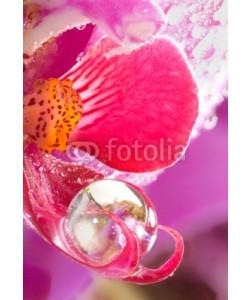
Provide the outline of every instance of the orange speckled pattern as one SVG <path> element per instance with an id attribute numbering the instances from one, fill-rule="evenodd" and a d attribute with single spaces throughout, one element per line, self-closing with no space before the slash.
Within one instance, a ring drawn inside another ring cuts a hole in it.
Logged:
<path id="1" fill-rule="evenodd" d="M 24 134 L 29 136 L 30 140 L 36 144 L 42 151 L 49 153 L 53 150 L 58 150 L 63 151 L 67 148 L 68 140 L 70 134 L 80 120 L 82 113 L 82 106 L 81 99 L 77 92 L 72 89 L 72 81 L 66 80 L 61 81 L 53 78 L 46 80 L 38 80 L 34 83 L 33 92 L 24 96 Z"/>

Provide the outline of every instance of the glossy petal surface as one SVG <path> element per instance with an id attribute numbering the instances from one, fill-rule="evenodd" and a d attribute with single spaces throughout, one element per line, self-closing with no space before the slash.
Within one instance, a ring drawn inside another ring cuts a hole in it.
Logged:
<path id="1" fill-rule="evenodd" d="M 111 55 L 118 46 L 110 39 L 104 39 L 88 52 L 84 58 L 71 70 L 62 77 L 70 79 L 74 82 L 74 87 L 82 97 L 85 114 L 75 130 L 71 136 L 70 142 L 93 142 L 97 145 L 98 153 L 90 153 L 106 164 L 117 169 L 136 172 L 152 171 L 164 167 L 170 166 L 178 159 L 185 149 L 198 112 L 197 88 L 187 63 L 182 53 L 174 43 L 164 36 L 145 45 L 129 54 Z"/>

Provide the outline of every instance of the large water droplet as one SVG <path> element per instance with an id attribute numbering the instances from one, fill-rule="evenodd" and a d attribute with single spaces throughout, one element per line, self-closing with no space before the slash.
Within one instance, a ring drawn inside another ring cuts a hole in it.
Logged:
<path id="1" fill-rule="evenodd" d="M 115 215 L 125 222 L 132 232 L 131 234 L 136 234 L 140 243 L 140 250 L 142 255 L 148 252 L 151 248 L 155 240 L 156 236 L 157 221 L 153 206 L 147 196 L 140 190 L 131 184 L 115 180 L 100 180 L 90 184 L 79 192 L 72 201 L 70 205 L 67 220 L 67 225 L 69 233 L 74 243 L 80 251 L 94 259 L 100 260 L 106 263 L 111 261 L 119 254 L 126 243 L 126 240 L 119 225 L 112 220 L 108 216 L 100 214 L 86 214 L 92 211 L 105 211 Z"/>

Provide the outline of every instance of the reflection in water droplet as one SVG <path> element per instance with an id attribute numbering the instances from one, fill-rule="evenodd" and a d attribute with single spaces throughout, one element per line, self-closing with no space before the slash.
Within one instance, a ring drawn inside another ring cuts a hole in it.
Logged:
<path id="1" fill-rule="evenodd" d="M 90 184 L 79 192 L 70 204 L 67 220 L 67 225 L 69 233 L 75 244 L 80 250 L 94 259 L 100 260 L 106 263 L 111 261 L 119 254 L 126 244 L 126 241 L 120 227 L 106 215 L 96 214 L 88 215 L 87 212 L 104 210 L 117 216 L 125 222 L 132 232 L 136 234 L 140 243 L 140 250 L 142 255 L 148 252 L 151 248 L 156 238 L 156 232 L 157 220 L 151 203 L 147 197 L 137 188 L 125 182 L 114 180 L 100 180 Z"/>
<path id="2" fill-rule="evenodd" d="M 121 234 L 119 226 L 116 226 L 108 217 L 99 215 L 98 214 L 89 216 L 85 214 L 81 214 L 77 217 L 78 212 L 79 214 L 78 208 L 73 215 L 69 218 L 74 218 L 74 220 L 69 219 L 68 225 L 69 227 L 69 231 L 72 235 L 75 243 L 79 248 L 82 252 L 86 254 L 93 259 L 101 260 L 103 263 L 107 263 L 114 259 L 115 256 L 120 253 L 124 246 L 125 242 L 123 235 Z"/>

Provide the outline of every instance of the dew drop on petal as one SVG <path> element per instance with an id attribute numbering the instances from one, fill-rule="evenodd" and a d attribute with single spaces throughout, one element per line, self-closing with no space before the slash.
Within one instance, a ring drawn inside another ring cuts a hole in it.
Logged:
<path id="1" fill-rule="evenodd" d="M 87 25 L 84 24 L 76 26 L 77 29 L 79 30 L 83 30 L 87 27 L 85 26 Z"/>
<path id="2" fill-rule="evenodd" d="M 127 226 L 131 231 L 131 233 L 136 235 L 140 243 L 140 254 L 143 255 L 151 249 L 156 239 L 157 221 L 154 209 L 150 201 L 144 193 L 136 187 L 128 183 L 116 180 L 99 180 L 90 184 L 79 192 L 72 201 L 69 207 L 67 219 L 67 228 L 70 236 L 78 249 L 92 258 L 107 263 L 113 260 L 122 250 L 126 244 L 126 240 L 120 227 L 113 221 L 105 215 L 100 214 L 86 214 L 89 212 L 104 210 L 119 217 Z"/>
<path id="3" fill-rule="evenodd" d="M 77 57 L 76 60 L 76 62 L 78 62 L 82 60 L 84 56 L 84 52 L 80 52 Z"/>
<path id="4" fill-rule="evenodd" d="M 44 167 L 42 166 L 40 166 L 39 169 L 40 172 L 43 172 L 44 171 Z"/>
<path id="5" fill-rule="evenodd" d="M 210 130 L 208 129 L 213 129 L 216 125 L 218 121 L 218 119 L 217 115 L 214 114 L 212 115 L 208 118 L 205 121 L 204 125 L 205 129 Z"/>
<path id="6" fill-rule="evenodd" d="M 37 167 L 41 167 L 41 162 L 39 160 L 35 160 L 33 163 L 34 166 Z"/>

